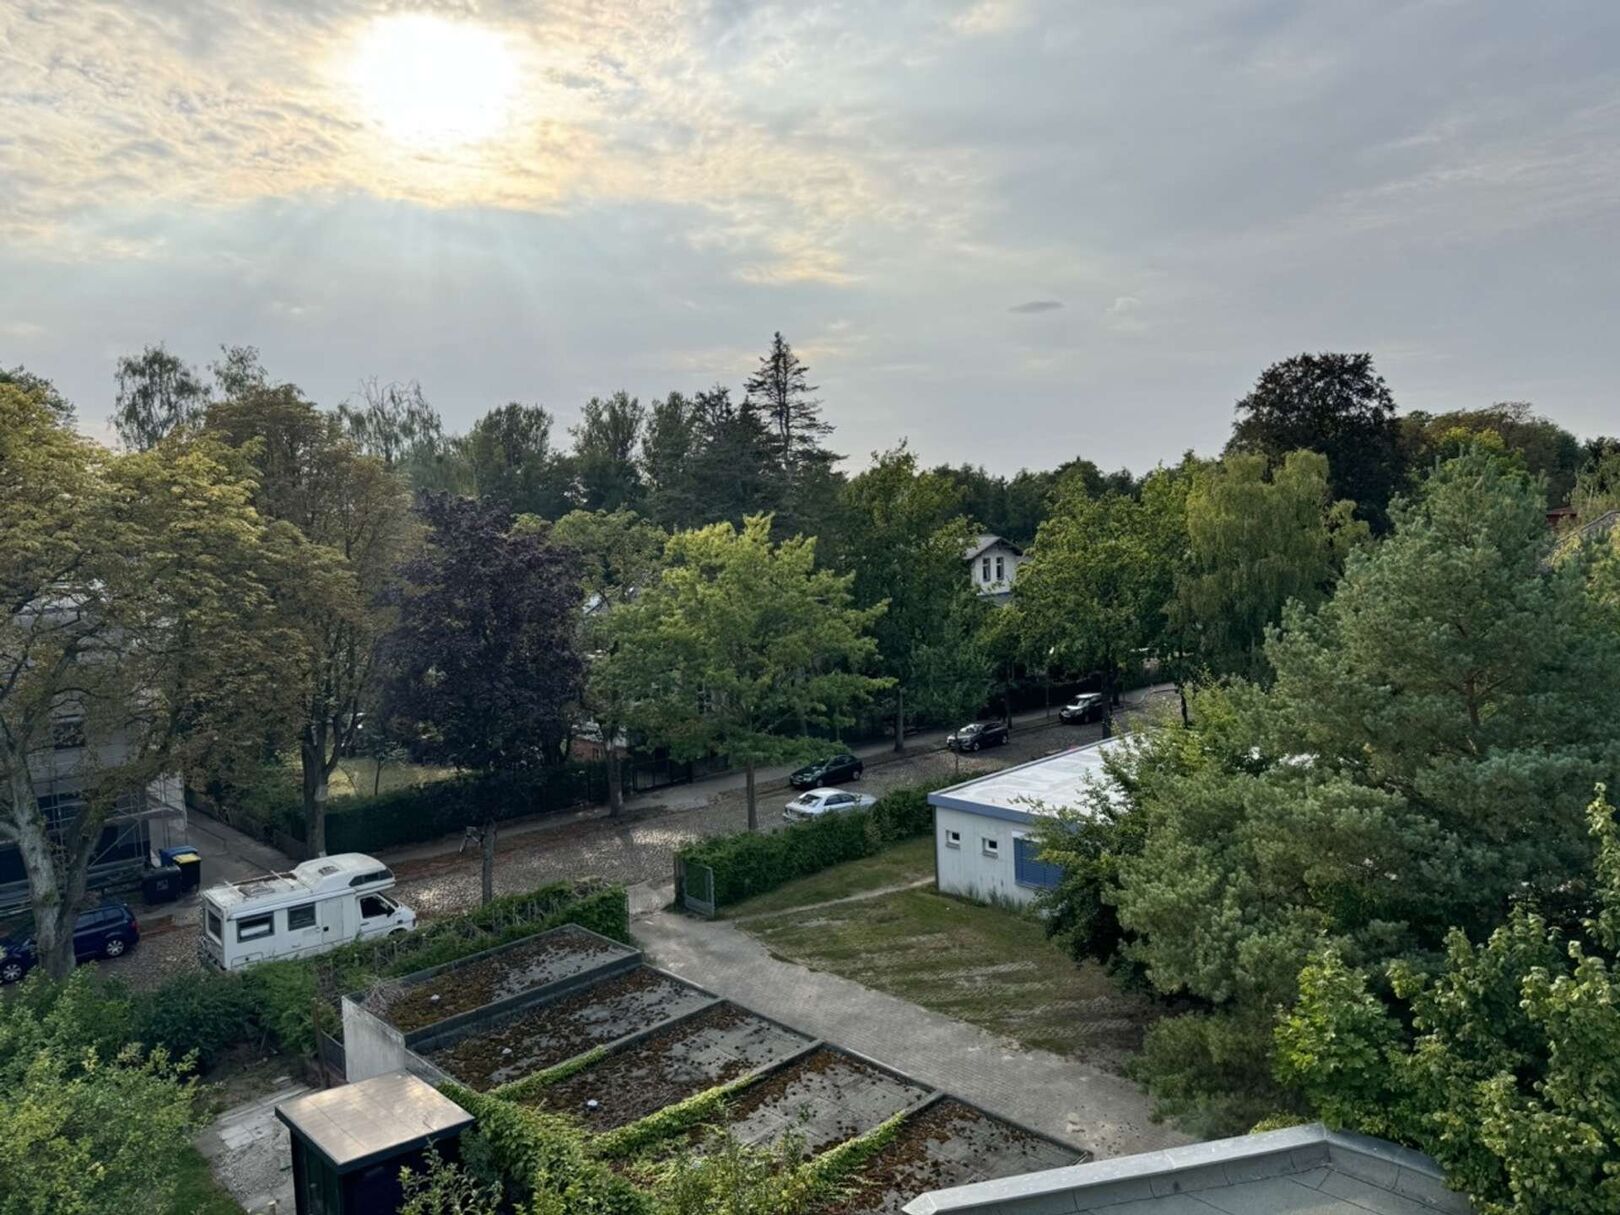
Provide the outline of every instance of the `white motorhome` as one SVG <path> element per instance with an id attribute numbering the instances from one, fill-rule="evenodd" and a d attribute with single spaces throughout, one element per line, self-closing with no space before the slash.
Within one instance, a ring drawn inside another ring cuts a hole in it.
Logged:
<path id="1" fill-rule="evenodd" d="M 382 894 L 396 883 L 387 866 L 365 854 L 351 853 L 311 859 L 286 872 L 213 887 L 202 894 L 201 953 L 207 961 L 225 970 L 235 970 L 263 961 L 310 956 L 356 940 L 407 932 L 415 927 L 416 913 Z"/>

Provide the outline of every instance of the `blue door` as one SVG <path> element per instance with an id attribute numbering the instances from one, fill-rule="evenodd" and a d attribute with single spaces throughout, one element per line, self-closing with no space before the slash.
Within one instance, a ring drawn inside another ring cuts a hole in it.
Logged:
<path id="1" fill-rule="evenodd" d="M 1040 889 L 1051 889 L 1057 887 L 1061 881 L 1062 871 L 1059 866 L 1038 859 L 1039 841 L 1029 837 L 1014 838 L 1015 880 L 1019 885 Z"/>

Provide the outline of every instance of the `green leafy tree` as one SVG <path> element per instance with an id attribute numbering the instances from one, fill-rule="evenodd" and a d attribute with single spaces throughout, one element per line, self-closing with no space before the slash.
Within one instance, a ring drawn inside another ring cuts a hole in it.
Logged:
<path id="1" fill-rule="evenodd" d="M 431 463 L 441 456 L 445 444 L 442 420 L 417 381 L 383 383 L 375 376 L 361 382 L 358 402 L 339 405 L 338 412 L 349 436 L 361 452 L 381 460 L 389 469 L 402 469 L 413 476 L 421 465 Z"/>
<path id="2" fill-rule="evenodd" d="M 914 711 L 971 712 L 989 688 L 988 658 L 976 639 L 983 609 L 963 569 L 962 553 L 973 532 L 959 512 L 959 494 L 945 477 L 918 471 L 915 457 L 903 448 L 879 455 L 871 467 L 844 486 L 837 566 L 853 575 L 854 602 L 865 606 L 888 605 L 875 627 L 880 670 L 894 681 L 894 749 L 902 750 L 908 697 Z"/>
<path id="3" fill-rule="evenodd" d="M 138 451 L 148 450 L 170 433 L 199 423 L 209 403 L 208 386 L 195 370 L 160 344 L 145 347 L 139 355 L 123 356 L 118 361 L 115 374 L 117 388 L 113 419 L 118 436 L 127 449 Z"/>
<path id="4" fill-rule="evenodd" d="M 74 966 L 70 929 L 84 900 L 89 861 L 109 815 L 122 800 L 141 799 L 155 778 L 189 768 L 204 754 L 263 745 L 262 713 L 285 707 L 300 686 L 301 638 L 284 615 L 280 595 L 306 570 L 304 549 L 286 530 L 269 526 L 254 508 L 255 481 L 236 453 L 206 436 L 178 436 L 147 452 L 115 455 L 65 429 L 39 395 L 0 385 L 0 602 L 0 839 L 17 845 L 28 881 L 38 947 L 46 972 L 61 977 Z"/>
<path id="5" fill-rule="evenodd" d="M 222 346 L 220 358 L 209 363 L 209 369 L 214 381 L 214 389 L 218 398 L 227 400 L 242 396 L 252 391 L 271 387 L 269 376 L 262 364 L 259 349 L 252 345 Z"/>
<path id="6" fill-rule="evenodd" d="M 1511 401 L 1479 409 L 1430 414 L 1421 411 L 1408 414 L 1399 421 L 1410 464 L 1421 468 L 1456 454 L 1471 441 L 1493 434 L 1505 450 L 1515 454 L 1529 473 L 1545 479 L 1548 503 L 1558 505 L 1568 503 L 1585 454 L 1577 437 L 1551 420 L 1535 413 L 1531 404 Z"/>
<path id="7" fill-rule="evenodd" d="M 1388 527 L 1388 504 L 1405 479 L 1406 469 L 1394 400 L 1368 354 L 1302 354 L 1272 365 L 1263 372 L 1252 391 L 1236 405 L 1238 416 L 1226 451 L 1257 453 L 1278 464 L 1293 450 L 1314 450 L 1328 457 L 1334 499 L 1354 500 L 1359 516 L 1380 534 Z"/>
<path id="8" fill-rule="evenodd" d="M 611 614 L 657 580 L 667 536 L 662 530 L 626 509 L 611 512 L 574 511 L 558 520 L 553 533 L 557 542 L 572 550 L 581 572 L 580 584 L 585 597 L 581 619 L 584 651 L 592 658 L 583 701 L 601 735 L 611 814 L 616 816 L 624 810 L 620 739 L 636 696 L 636 688 L 623 686 L 615 677 L 620 669 L 611 661 L 616 640 L 609 624 Z"/>
<path id="9" fill-rule="evenodd" d="M 1350 550 L 1367 537 L 1367 526 L 1353 518 L 1354 502 L 1331 500 L 1327 460 L 1317 452 L 1290 452 L 1269 476 L 1265 457 L 1234 455 L 1195 473 L 1186 499 L 1188 554 L 1177 574 L 1170 622 L 1187 642 L 1199 667 L 1208 673 L 1260 680 L 1268 675 L 1263 649 L 1267 630 L 1279 624 L 1284 606 L 1292 600 L 1313 609 L 1328 596 Z"/>
<path id="10" fill-rule="evenodd" d="M 665 528 L 679 530 L 701 525 L 709 521 L 693 466 L 702 444 L 701 412 L 697 403 L 678 392 L 671 392 L 667 397 L 654 401 L 643 430 L 641 460 L 647 495 L 646 509 L 650 518 Z"/>
<path id="11" fill-rule="evenodd" d="M 1446 938 L 1443 964 L 1432 974 L 1401 961 L 1389 968 L 1387 988 L 1330 948 L 1317 955 L 1300 975 L 1300 1000 L 1277 1027 L 1277 1066 L 1284 1082 L 1301 1090 L 1314 1111 L 1333 1124 L 1397 1139 L 1430 1153 L 1444 1166 L 1451 1185 L 1467 1193 L 1481 1215 L 1597 1215 L 1620 1208 L 1620 1066 L 1613 1045 L 1620 1033 L 1620 985 L 1612 970 L 1620 945 L 1620 845 L 1611 808 L 1601 789 L 1588 814 L 1598 849 L 1593 910 L 1577 932 L 1555 925 L 1529 906 L 1518 903 L 1480 945 L 1456 929 Z"/>
<path id="12" fill-rule="evenodd" d="M 50 380 L 29 371 L 23 365 L 19 364 L 9 369 L 0 366 L 0 387 L 7 386 L 15 387 L 25 393 L 34 394 L 63 424 L 72 425 L 75 418 L 75 407 L 55 386 Z"/>
<path id="13" fill-rule="evenodd" d="M 1501 457 L 1477 451 L 1439 466 L 1416 501 L 1396 505 L 1394 532 L 1379 545 L 1352 553 L 1337 591 L 1314 615 L 1292 606 L 1266 652 L 1277 677 L 1267 692 L 1245 685 L 1196 693 L 1192 730 L 1159 732 L 1138 749 L 1127 787 L 1140 850 L 1118 857 L 1117 885 L 1110 895 L 1132 959 L 1161 994 L 1191 997 L 1209 1012 L 1168 1021 L 1150 1032 L 1141 1067 L 1171 1112 L 1201 1111 L 1229 1130 L 1292 1100 L 1273 1085 L 1268 1064 L 1272 1010 L 1295 999 L 1298 972 L 1324 939 L 1360 966 L 1438 950 L 1450 925 L 1475 935 L 1489 929 L 1511 898 L 1534 898 L 1554 907 L 1571 897 L 1570 878 L 1591 866 L 1583 809 L 1589 789 L 1620 767 L 1620 635 L 1611 612 L 1585 592 L 1582 570 L 1549 564 L 1550 537 L 1536 486 Z"/>
<path id="14" fill-rule="evenodd" d="M 1111 733 L 1112 705 L 1124 673 L 1147 651 L 1158 648 L 1167 628 L 1166 608 L 1172 597 L 1178 560 L 1184 545 L 1186 478 L 1175 471 L 1161 469 L 1148 477 L 1139 497 L 1111 494 L 1092 498 L 1079 479 L 1068 481 L 1059 490 L 1052 514 L 1041 526 L 1029 560 L 1021 567 L 1014 589 L 1026 653 L 1077 671 L 1098 673 L 1104 686 L 1104 735 Z"/>
<path id="15" fill-rule="evenodd" d="M 615 511 L 640 506 L 644 489 L 636 457 L 646 413 L 638 400 L 621 391 L 606 399 L 592 398 L 583 409 L 581 421 L 571 432 L 575 443 L 573 461 L 578 480 L 578 495 L 581 506 L 587 510 Z"/>
<path id="16" fill-rule="evenodd" d="M 173 1063 L 161 1052 L 145 1054 L 137 1045 L 105 1046 L 121 1027 L 101 1020 L 108 1008 L 82 973 L 63 985 L 32 977 L 22 992 L 0 1002 L 0 1184 L 0 1215 L 99 1215 L 104 1212 L 165 1211 L 176 1196 L 176 1180 L 195 1128 L 189 1067 Z"/>
<path id="17" fill-rule="evenodd" d="M 528 513 L 555 521 L 570 508 L 573 473 L 567 457 L 553 448 L 551 440 L 552 417 L 543 407 L 512 402 L 482 416 L 459 444 L 474 495 L 502 501 L 513 513 Z"/>
<path id="18" fill-rule="evenodd" d="M 306 842 L 316 855 L 324 855 L 326 806 L 331 778 L 342 756 L 352 750 L 366 710 L 372 706 L 381 682 L 380 646 L 394 619 L 390 591 L 398 584 L 397 568 L 413 540 L 406 490 L 380 459 L 362 454 L 345 434 L 340 417 L 318 410 L 291 385 L 254 390 L 209 409 L 206 429 L 242 450 L 257 472 L 256 502 L 262 515 L 288 523 L 308 541 L 309 567 L 284 593 L 284 609 L 302 631 L 306 674 L 298 683 L 305 691 L 296 719 Z"/>
<path id="19" fill-rule="evenodd" d="M 769 516 L 753 516 L 740 531 L 726 523 L 673 535 L 668 544 L 661 578 L 630 602 L 608 614 L 606 626 L 613 643 L 603 675 L 634 691 L 629 724 L 684 759 L 720 752 L 745 768 L 749 829 L 757 827 L 755 772 L 759 764 L 790 758 L 804 751 L 803 731 L 809 724 L 832 728 L 850 723 L 854 708 L 888 685 L 862 673 L 876 656 L 871 631 L 884 609 L 851 607 L 850 577 L 815 568 L 815 540 L 799 538 L 771 544 Z"/>

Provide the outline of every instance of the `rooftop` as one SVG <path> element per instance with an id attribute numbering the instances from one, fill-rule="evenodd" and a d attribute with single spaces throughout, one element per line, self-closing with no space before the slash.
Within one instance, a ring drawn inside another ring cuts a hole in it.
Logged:
<path id="1" fill-rule="evenodd" d="M 415 1075 L 398 1072 L 335 1088 L 305 1094 L 275 1107 L 277 1117 L 330 1162 L 338 1172 L 347 1172 L 373 1160 L 409 1150 L 438 1137 L 457 1132 L 474 1121 L 471 1115 Z"/>
<path id="2" fill-rule="evenodd" d="M 1471 1215 L 1468 1200 L 1446 1187 L 1442 1171 L 1430 1158 L 1382 1140 L 1325 1129 L 1320 1123 L 1297 1127 L 960 1186 L 923 1195 L 903 1207 L 907 1215 L 1047 1215 L 1052 1212 L 1107 1212 L 1113 1215 L 1387 1215 Z"/>
<path id="3" fill-rule="evenodd" d="M 369 890 L 382 889 L 393 884 L 393 875 L 383 863 L 366 854 L 346 853 L 314 858 L 301 863 L 288 873 L 272 873 L 238 882 L 213 887 L 204 893 L 218 906 L 228 908 L 245 902 L 277 897 L 304 897 L 362 888 Z M 372 875 L 380 875 L 374 880 L 364 880 Z"/>
<path id="4" fill-rule="evenodd" d="M 982 533 L 977 535 L 964 551 L 964 560 L 971 560 L 986 550 L 996 545 L 1003 545 L 1017 554 L 1022 554 L 1022 549 L 1018 546 L 998 535 L 990 533 Z"/>
<path id="5" fill-rule="evenodd" d="M 1094 808 L 1098 798 L 1106 797 L 1104 761 L 1107 755 L 1123 743 L 1119 738 L 1108 738 L 993 773 L 935 792 L 928 797 L 930 805 L 973 812 L 1005 812 L 1020 817 Z"/>

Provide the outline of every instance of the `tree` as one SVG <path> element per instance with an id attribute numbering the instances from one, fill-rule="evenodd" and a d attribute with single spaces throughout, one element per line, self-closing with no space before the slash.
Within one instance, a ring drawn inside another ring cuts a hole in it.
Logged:
<path id="1" fill-rule="evenodd" d="M 636 463 L 636 453 L 645 413 L 638 400 L 620 391 L 605 400 L 593 397 L 584 407 L 581 423 L 571 431 L 575 441 L 574 465 L 578 480 L 579 500 L 584 509 L 612 511 L 639 506 L 643 495 L 641 475 Z"/>
<path id="2" fill-rule="evenodd" d="M 511 402 L 482 416 L 463 440 L 463 451 L 475 494 L 505 503 L 513 513 L 531 513 L 552 521 L 569 510 L 572 473 L 566 459 L 551 448 L 551 415 L 542 407 Z"/>
<path id="3" fill-rule="evenodd" d="M 405 1167 L 400 1173 L 403 1202 L 398 1215 L 498 1215 L 502 1208 L 500 1184 L 483 1181 L 460 1162 L 446 1162 L 431 1145 L 426 1152 L 422 1172 Z"/>
<path id="4" fill-rule="evenodd" d="M 655 401 L 643 429 L 641 460 L 647 492 L 647 513 L 654 522 L 665 528 L 679 530 L 709 522 L 692 464 L 702 442 L 700 426 L 702 417 L 698 404 L 675 391 Z"/>
<path id="5" fill-rule="evenodd" d="M 218 403 L 207 414 L 207 429 L 245 452 L 258 472 L 256 502 L 262 514 L 291 524 L 312 547 L 308 575 L 286 590 L 284 610 L 301 630 L 308 677 L 298 682 L 306 694 L 296 718 L 306 842 L 315 855 L 324 855 L 326 806 L 331 775 L 355 741 L 365 712 L 380 685 L 379 649 L 393 619 L 389 593 L 411 539 L 409 504 L 404 488 L 379 459 L 361 454 L 347 437 L 337 416 L 319 411 L 289 384 Z"/>
<path id="6" fill-rule="evenodd" d="M 185 769 L 202 753 L 262 745 L 263 730 L 249 725 L 243 706 L 273 712 L 298 686 L 299 637 L 282 614 L 279 595 L 306 568 L 302 549 L 285 530 L 268 526 L 253 507 L 254 482 L 236 454 L 204 436 L 176 437 L 148 452 L 114 455 L 64 429 L 38 395 L 0 389 L 0 597 L 0 839 L 17 845 L 28 880 L 37 946 L 46 972 L 59 977 L 73 968 L 72 926 L 85 894 L 90 859 L 105 822 L 121 800 L 140 799 L 158 776 Z M 57 752 L 63 735 L 80 743 L 65 766 Z M 56 769 L 57 789 L 38 778 Z"/>
<path id="7" fill-rule="evenodd" d="M 874 465 L 844 486 L 838 567 L 852 574 L 854 601 L 863 606 L 888 605 L 875 626 L 880 670 L 894 681 L 894 749 L 902 750 L 908 691 L 915 709 L 942 708 L 953 714 L 973 711 L 989 687 L 986 655 L 975 642 L 982 607 L 964 572 L 962 554 L 973 532 L 958 510 L 958 495 L 948 480 L 933 473 L 919 473 L 915 457 L 903 448 L 877 456 Z"/>
<path id="8" fill-rule="evenodd" d="M 208 387 L 194 370 L 160 344 L 146 346 L 139 355 L 122 357 L 118 361 L 115 374 L 117 389 L 113 419 L 118 436 L 126 448 L 137 451 L 148 450 L 173 431 L 192 426 L 200 421 L 209 401 Z"/>
<path id="9" fill-rule="evenodd" d="M 93 1215 L 100 1212 L 168 1210 L 176 1195 L 176 1182 L 196 1128 L 193 1087 L 186 1065 L 173 1063 L 161 1052 L 143 1053 L 138 1045 L 101 1046 L 112 1027 L 89 1020 L 106 1009 L 83 974 L 64 984 L 49 984 L 37 977 L 0 1004 L 0 1178 L 0 1215 Z"/>
<path id="10" fill-rule="evenodd" d="M 1104 688 L 1104 736 L 1112 732 L 1112 707 L 1122 676 L 1143 654 L 1157 645 L 1166 628 L 1165 610 L 1172 597 L 1177 561 L 1183 545 L 1187 477 L 1162 469 L 1147 477 L 1139 498 L 1117 494 L 1089 497 L 1082 481 L 1070 480 L 1059 489 L 1052 515 L 1041 525 L 1030 559 L 1021 569 L 1013 591 L 1022 627 L 1024 652 L 1078 671 L 1099 673 Z"/>
<path id="11" fill-rule="evenodd" d="M 571 556 L 543 530 L 513 529 L 511 514 L 498 502 L 432 494 L 421 497 L 418 510 L 427 528 L 427 546 L 404 566 L 407 585 L 391 647 L 396 670 L 389 700 L 395 714 L 408 723 L 428 751 L 460 767 L 506 776 L 512 789 L 532 770 L 558 761 L 571 707 L 580 698 L 584 667 L 579 647 L 580 584 Z M 483 808 L 484 902 L 494 897 L 492 873 L 497 794 Z"/>
<path id="12" fill-rule="evenodd" d="M 748 400 L 739 405 L 732 403 L 728 389 L 718 387 L 695 395 L 694 403 L 699 444 L 691 459 L 692 489 L 702 507 L 703 522 L 729 522 L 739 526 L 751 515 L 773 511 L 783 503 L 785 490 L 780 469 L 773 462 L 770 432 L 760 410 Z"/>
<path id="13" fill-rule="evenodd" d="M 1160 993 L 1196 999 L 1207 1011 L 1151 1030 L 1140 1066 L 1171 1110 L 1206 1112 L 1228 1129 L 1294 1100 L 1274 1086 L 1268 1063 L 1273 1011 L 1294 1001 L 1299 973 L 1312 951 L 1325 941 L 1356 966 L 1429 956 L 1453 925 L 1473 935 L 1488 931 L 1511 900 L 1528 898 L 1556 908 L 1572 898 L 1571 877 L 1589 870 L 1592 856 L 1582 813 L 1591 787 L 1620 769 L 1620 633 L 1612 610 L 1587 593 L 1580 562 L 1553 565 L 1539 490 L 1506 459 L 1477 450 L 1439 466 L 1414 502 L 1396 504 L 1392 535 L 1350 555 L 1337 590 L 1314 614 L 1293 604 L 1266 649 L 1276 679 L 1267 691 L 1243 684 L 1195 692 L 1192 729 L 1154 733 L 1133 754 L 1125 784 L 1140 850 L 1118 858 L 1118 885 L 1111 894 L 1132 960 Z"/>
<path id="14" fill-rule="evenodd" d="M 667 544 L 662 576 L 633 600 L 607 615 L 606 627 L 613 644 L 605 676 L 638 693 L 629 713 L 630 724 L 686 760 L 720 752 L 745 768 L 749 829 L 757 828 L 755 773 L 758 764 L 788 758 L 804 751 L 803 730 L 810 725 L 834 728 L 849 723 L 853 708 L 887 685 L 861 673 L 876 654 L 870 631 L 884 609 L 850 606 L 850 577 L 815 567 L 815 540 L 798 537 L 772 545 L 769 516 L 753 516 L 740 531 L 727 523 L 673 535 Z"/>
<path id="15" fill-rule="evenodd" d="M 359 404 L 340 404 L 338 411 L 350 437 L 362 453 L 379 458 L 386 467 L 412 469 L 416 464 L 430 462 L 442 455 L 443 439 L 442 420 L 416 381 L 383 383 L 375 376 L 361 382 Z"/>
<path id="16" fill-rule="evenodd" d="M 830 434 L 833 428 L 820 417 L 821 402 L 813 397 L 818 388 L 808 383 L 808 371 L 779 331 L 774 334 L 770 348 L 745 384 L 745 399 L 760 412 L 771 432 L 776 461 L 790 481 L 802 468 L 815 463 L 829 463 L 838 459 L 821 446 L 821 439 Z"/>
<path id="17" fill-rule="evenodd" d="M 1303 1090 L 1310 1107 L 1331 1124 L 1398 1139 L 1433 1155 L 1482 1215 L 1599 1215 L 1620 1208 L 1620 1092 L 1613 1043 L 1620 1034 L 1620 988 L 1612 969 L 1620 944 L 1620 849 L 1612 809 L 1601 788 L 1588 813 L 1598 848 L 1593 910 L 1576 931 L 1554 924 L 1530 906 L 1518 904 L 1481 945 L 1455 929 L 1446 938 L 1443 964 L 1434 975 L 1402 962 L 1389 967 L 1387 987 L 1330 948 L 1316 955 L 1300 975 L 1300 1000 L 1277 1026 L 1277 1064 L 1282 1080 Z"/>
<path id="18" fill-rule="evenodd" d="M 611 614 L 657 580 L 667 535 L 629 510 L 611 512 L 574 511 L 557 521 L 553 534 L 557 542 L 572 550 L 581 573 L 583 646 L 593 661 L 585 692 L 585 704 L 602 736 L 610 813 L 616 816 L 624 810 L 619 741 L 638 691 L 634 686 L 624 686 L 614 677 L 621 668 L 612 661 L 615 641 L 609 622 Z M 533 526 L 528 516 L 519 524 Z"/>
<path id="19" fill-rule="evenodd" d="M 1293 600 L 1313 609 L 1328 596 L 1349 551 L 1367 537 L 1366 525 L 1353 519 L 1354 502 L 1330 500 L 1328 461 L 1317 452 L 1290 452 L 1268 478 L 1265 458 L 1235 454 L 1195 474 L 1187 498 L 1188 557 L 1176 577 L 1171 619 L 1180 636 L 1191 640 L 1196 662 L 1207 673 L 1259 680 L 1268 674 L 1263 651 L 1266 632 L 1280 622 L 1284 606 Z"/>
<path id="20" fill-rule="evenodd" d="M 21 363 L 9 369 L 0 366 L 0 387 L 11 386 L 24 392 L 36 395 L 61 423 L 72 426 L 75 418 L 75 410 L 73 404 L 63 396 L 51 381 L 27 370 Z"/>
<path id="21" fill-rule="evenodd" d="M 268 375 L 262 364 L 258 348 L 250 345 L 222 347 L 220 358 L 210 363 L 209 368 L 214 380 L 214 387 L 219 398 L 227 400 L 242 396 L 254 390 L 272 387 Z"/>
<path id="22" fill-rule="evenodd" d="M 1471 441 L 1487 435 L 1497 436 L 1504 450 L 1514 453 L 1532 475 L 1545 477 L 1548 504 L 1561 505 L 1568 503 L 1585 456 L 1579 439 L 1556 423 L 1535 413 L 1529 402 L 1506 402 L 1475 410 L 1458 410 L 1434 415 L 1423 412 L 1413 412 L 1399 421 L 1410 465 L 1423 468 L 1465 449 Z"/>
<path id="23" fill-rule="evenodd" d="M 1304 449 L 1320 452 L 1328 458 L 1334 499 L 1354 500 L 1359 516 L 1380 534 L 1388 527 L 1388 503 L 1404 479 L 1405 470 L 1394 400 L 1368 354 L 1302 354 L 1270 366 L 1263 372 L 1252 391 L 1235 406 L 1238 416 L 1226 451 L 1257 453 L 1279 464 L 1289 452 Z"/>

